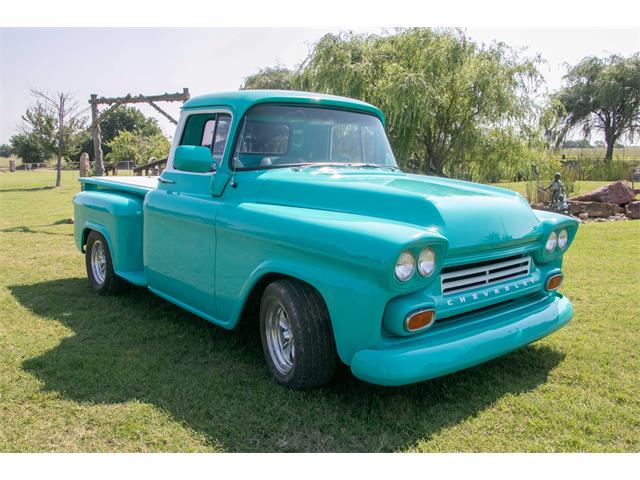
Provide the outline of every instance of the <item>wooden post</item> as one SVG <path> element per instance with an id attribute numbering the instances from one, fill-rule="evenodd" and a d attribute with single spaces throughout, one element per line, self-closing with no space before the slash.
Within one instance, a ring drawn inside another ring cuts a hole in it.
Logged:
<path id="1" fill-rule="evenodd" d="M 147 103 L 173 123 L 177 125 L 177 120 L 175 119 L 156 104 L 155 102 L 185 102 L 190 99 L 189 88 L 183 88 L 184 91 L 176 93 L 147 96 L 140 94 L 136 96 L 129 94 L 123 97 L 99 97 L 95 94 L 90 94 L 91 113 L 92 119 L 91 126 L 94 148 L 95 176 L 101 176 L 105 175 L 105 171 L 101 141 L 100 121 L 116 109 L 119 105 L 138 103 Z M 101 114 L 98 110 L 98 104 L 110 105 Z M 113 172 L 117 175 L 117 167 Z"/>
<path id="2" fill-rule="evenodd" d="M 92 126 L 92 132 L 94 148 L 94 156 L 95 174 L 98 176 L 104 176 L 104 171 L 103 154 L 101 146 L 101 133 L 100 129 L 96 94 L 91 94 L 90 104 L 91 102 Z"/>
<path id="3" fill-rule="evenodd" d="M 15 160 L 11 159 L 10 161 L 9 159 L 9 171 L 11 172 L 15 172 L 16 170 L 16 164 Z"/>
<path id="4" fill-rule="evenodd" d="M 80 157 L 79 168 L 80 173 L 80 177 L 87 177 L 89 173 L 89 155 L 85 152 L 83 152 Z"/>

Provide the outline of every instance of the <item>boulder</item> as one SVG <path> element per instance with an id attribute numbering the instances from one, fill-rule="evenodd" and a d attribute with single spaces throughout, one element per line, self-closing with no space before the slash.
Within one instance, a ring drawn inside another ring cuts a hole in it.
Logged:
<path id="1" fill-rule="evenodd" d="M 624 180 L 620 180 L 603 186 L 588 193 L 571 198 L 572 201 L 591 202 L 597 202 L 621 205 L 631 202 L 635 200 L 635 193 L 630 183 Z"/>
<path id="2" fill-rule="evenodd" d="M 640 219 L 640 201 L 635 201 L 628 203 L 626 206 L 626 212 L 625 212 L 628 217 L 634 219 Z"/>
<path id="3" fill-rule="evenodd" d="M 624 211 L 619 205 L 610 203 L 605 203 L 590 201 L 581 201 L 569 200 L 569 210 L 572 215 L 579 216 L 583 213 L 588 213 L 588 218 L 601 217 L 607 217 L 615 215 Z"/>

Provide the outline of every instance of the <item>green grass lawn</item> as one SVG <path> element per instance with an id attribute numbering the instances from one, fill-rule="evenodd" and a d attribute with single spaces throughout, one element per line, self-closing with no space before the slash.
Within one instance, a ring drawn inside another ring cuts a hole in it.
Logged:
<path id="1" fill-rule="evenodd" d="M 292 392 L 279 387 L 271 379 L 265 366 L 255 324 L 247 323 L 239 331 L 225 332 L 139 288 L 117 298 L 92 295 L 85 276 L 84 260 L 73 244 L 72 226 L 63 222 L 72 216 L 71 198 L 78 189 L 75 172 L 64 172 L 62 188 L 48 188 L 56 178 L 54 171 L 0 173 L 0 451 L 640 451 L 640 321 L 639 316 L 640 280 L 640 221 L 583 225 L 567 259 L 564 292 L 574 301 L 576 317 L 568 326 L 548 338 L 499 359 L 443 378 L 400 388 L 383 388 L 360 382 L 342 367 L 330 387 L 306 392 Z"/>
<path id="2" fill-rule="evenodd" d="M 602 181 L 575 181 L 575 191 L 569 195 L 572 197 L 583 194 L 612 182 Z M 492 185 L 516 191 L 526 198 L 526 186 L 527 182 L 499 182 Z M 550 179 L 548 183 L 552 183 Z"/>

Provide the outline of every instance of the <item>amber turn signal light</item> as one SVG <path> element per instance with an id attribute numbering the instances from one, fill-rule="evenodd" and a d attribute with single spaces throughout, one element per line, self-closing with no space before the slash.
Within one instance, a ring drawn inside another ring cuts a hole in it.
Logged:
<path id="1" fill-rule="evenodd" d="M 408 331 L 413 332 L 424 329 L 430 326 L 434 323 L 435 319 L 435 310 L 421 310 L 411 314 L 406 318 L 405 323 L 405 327 Z"/>
<path id="2" fill-rule="evenodd" d="M 559 288 L 562 283 L 563 278 L 562 274 L 557 274 L 548 278 L 546 284 L 546 289 L 549 291 L 555 290 Z"/>

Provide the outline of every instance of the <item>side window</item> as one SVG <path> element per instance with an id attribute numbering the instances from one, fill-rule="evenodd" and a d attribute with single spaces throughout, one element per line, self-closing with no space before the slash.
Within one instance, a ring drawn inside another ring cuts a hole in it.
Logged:
<path id="1" fill-rule="evenodd" d="M 205 146 L 210 146 L 215 126 L 216 114 L 206 113 L 208 114 L 193 114 L 188 117 L 181 139 L 180 145 Z"/>
<path id="2" fill-rule="evenodd" d="M 212 151 L 215 158 L 217 156 L 220 157 L 223 155 L 224 149 L 228 136 L 230 128 L 231 122 L 231 116 L 227 114 L 218 114 L 217 119 L 217 124 L 215 130 L 215 139 L 213 142 Z M 213 139 L 213 133 L 212 136 Z"/>
<path id="3" fill-rule="evenodd" d="M 188 117 L 183 132 L 180 145 L 204 146 L 211 149 L 214 160 L 220 160 L 224 152 L 231 124 L 231 115 L 224 113 L 207 113 L 205 114 L 193 114 Z"/>
<path id="4" fill-rule="evenodd" d="M 206 121 L 204 128 L 202 137 L 200 145 L 210 147 L 212 144 L 213 137 L 215 129 L 216 123 L 215 119 L 211 119 Z"/>

